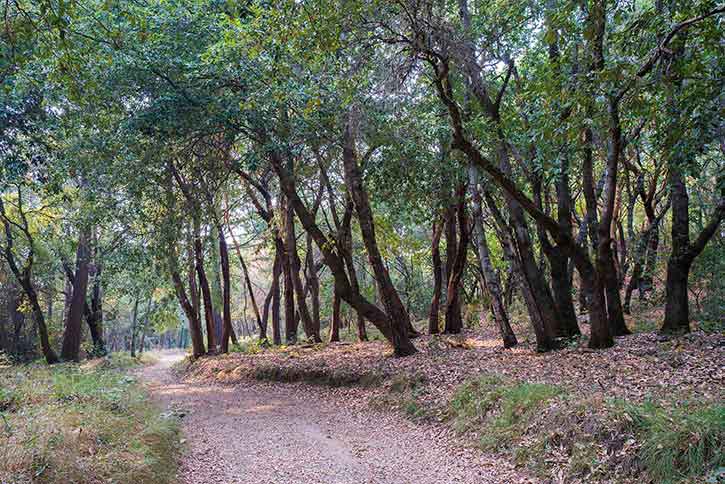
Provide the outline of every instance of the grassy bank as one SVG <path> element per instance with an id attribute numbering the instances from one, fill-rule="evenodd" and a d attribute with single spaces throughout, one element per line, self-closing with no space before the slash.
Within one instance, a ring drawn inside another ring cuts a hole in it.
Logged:
<path id="1" fill-rule="evenodd" d="M 570 393 L 554 385 L 509 381 L 496 375 L 487 375 L 469 381 L 458 388 L 450 401 L 448 415 L 456 430 L 487 451 L 508 453 L 518 464 L 526 466 L 541 477 L 560 475 L 582 482 L 593 481 L 679 483 L 721 482 L 725 477 L 725 407 L 716 402 L 683 401 L 631 403 L 626 401 L 589 398 Z"/>
<path id="2" fill-rule="evenodd" d="M 143 484 L 173 482 L 179 445 L 178 424 L 175 417 L 164 415 L 148 400 L 148 396 L 128 370 L 142 363 L 123 354 L 79 364 L 6 366 L 0 368 L 0 483 L 56 483 L 63 482 L 86 483 L 106 482 Z"/>

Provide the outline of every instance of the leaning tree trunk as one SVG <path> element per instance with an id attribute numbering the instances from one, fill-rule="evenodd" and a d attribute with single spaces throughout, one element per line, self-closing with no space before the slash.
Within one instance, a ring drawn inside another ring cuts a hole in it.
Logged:
<path id="1" fill-rule="evenodd" d="M 517 274 L 522 281 L 520 288 L 530 319 L 531 326 L 534 331 L 537 344 L 537 351 L 550 351 L 554 346 L 553 336 L 547 332 L 545 324 L 541 317 L 542 312 L 542 308 L 532 289 L 532 285 L 527 283 L 527 276 L 522 267 L 523 260 L 517 252 L 516 242 L 509 225 L 498 208 L 495 201 L 489 192 L 484 189 L 483 193 L 486 204 L 494 218 L 499 229 L 499 235 L 505 258 L 509 261 L 515 274 Z"/>
<path id="2" fill-rule="evenodd" d="M 341 230 L 342 246 L 341 250 L 343 260 L 348 272 L 352 291 L 357 294 L 360 291 L 358 278 L 354 260 L 352 256 L 352 251 L 353 247 L 352 242 L 351 220 L 353 205 L 351 200 L 348 200 L 348 207 L 343 221 Z M 363 342 L 368 341 L 365 320 L 361 312 L 356 310 L 357 317 L 356 322 L 358 341 Z"/>
<path id="3" fill-rule="evenodd" d="M 280 181 L 280 187 L 284 194 L 290 201 L 305 230 L 311 234 L 318 248 L 322 254 L 325 264 L 329 267 L 334 281 L 335 288 L 343 299 L 361 315 L 377 327 L 393 348 L 396 356 L 406 356 L 414 354 L 418 351 L 410 340 L 405 325 L 400 328 L 400 322 L 394 319 L 368 300 L 358 291 L 353 290 L 345 269 L 346 263 L 337 251 L 333 250 L 331 241 L 318 226 L 314 217 L 297 193 L 295 181 L 284 165 L 280 153 L 273 149 L 268 148 L 266 152 L 273 168 Z M 264 131 L 258 128 L 257 133 L 263 141 L 269 138 Z"/>
<path id="4" fill-rule="evenodd" d="M 260 341 L 266 341 L 267 323 L 267 312 L 268 306 L 265 302 L 265 312 L 264 317 L 260 316 L 260 312 L 253 289 L 247 266 L 242 255 L 240 246 L 230 226 L 229 228 L 229 232 L 232 238 L 233 243 L 242 268 L 244 279 L 258 326 L 259 332 L 259 337 Z M 275 253 L 274 265 L 278 265 L 277 257 L 277 253 Z"/>
<path id="5" fill-rule="evenodd" d="M 179 271 L 175 248 L 170 243 L 168 254 L 168 265 L 177 298 L 187 318 L 192 344 L 192 352 L 194 358 L 198 358 L 205 354 L 205 350 L 202 329 L 198 310 L 188 298 Z M 189 279 L 193 279 L 193 267 L 190 267 L 189 273 Z"/>
<path id="6" fill-rule="evenodd" d="M 47 326 L 45 320 L 44 314 L 39 303 L 37 294 L 30 280 L 29 273 L 27 277 L 23 278 L 20 282 L 31 305 L 33 315 L 37 325 L 40 338 L 42 351 L 47 363 L 52 364 L 59 362 L 59 358 L 55 353 L 50 345 Z"/>
<path id="7" fill-rule="evenodd" d="M 379 294 L 390 320 L 394 347 L 403 354 L 411 354 L 416 351 L 410 340 L 410 331 L 411 323 L 407 312 L 392 282 L 377 245 L 373 218 L 367 194 L 363 185 L 362 176 L 358 164 L 352 127 L 349 121 L 345 128 L 344 136 L 343 161 L 346 183 L 355 207 L 364 244 L 368 254 L 368 258 L 374 272 Z"/>
<path id="8" fill-rule="evenodd" d="M 493 315 L 500 332 L 504 347 L 509 348 L 517 345 L 517 339 L 511 327 L 503 299 L 499 275 L 494 268 L 492 263 L 484 229 L 482 222 L 483 218 L 481 197 L 478 185 L 478 172 L 476 167 L 469 167 L 469 174 L 473 196 L 473 205 L 474 239 L 479 258 L 480 265 L 486 286 L 491 297 Z"/>

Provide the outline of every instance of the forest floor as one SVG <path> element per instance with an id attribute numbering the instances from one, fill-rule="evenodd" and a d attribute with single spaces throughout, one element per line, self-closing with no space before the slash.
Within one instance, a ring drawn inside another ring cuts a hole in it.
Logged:
<path id="1" fill-rule="evenodd" d="M 308 386 L 261 382 L 240 383 L 232 386 L 213 381 L 184 380 L 171 367 L 184 357 L 182 353 L 160 353 L 158 362 L 141 370 L 141 378 L 146 381 L 153 398 L 181 418 L 186 449 L 179 468 L 179 482 L 192 483 L 300 484 L 317 483 L 355 484 L 362 483 L 499 483 L 534 482 L 515 470 L 509 462 L 460 446 L 445 427 L 421 426 L 394 413 L 363 409 Z"/>
<path id="2" fill-rule="evenodd" d="M 459 336 L 423 336 L 415 340 L 420 353 L 408 358 L 393 358 L 384 342 L 301 345 L 271 349 L 245 348 L 244 352 L 202 359 L 186 366 L 179 397 L 183 405 L 194 406 L 194 394 L 204 394 L 197 405 L 213 410 L 191 409 L 186 424 L 204 439 L 192 445 L 192 460 L 185 465 L 190 476 L 213 476 L 212 461 L 221 460 L 235 476 L 255 476 L 251 482 L 526 482 L 522 473 L 533 475 L 532 482 L 713 482 L 724 478 L 725 406 L 725 335 L 700 332 L 669 340 L 647 331 L 619 339 L 613 349 L 590 351 L 584 339 L 561 350 L 540 355 L 527 340 L 514 349 L 504 350 L 496 336 L 470 330 Z M 227 451 L 218 443 L 228 435 L 238 442 Z M 199 424 L 209 418 L 219 418 L 221 422 L 204 428 Z"/>

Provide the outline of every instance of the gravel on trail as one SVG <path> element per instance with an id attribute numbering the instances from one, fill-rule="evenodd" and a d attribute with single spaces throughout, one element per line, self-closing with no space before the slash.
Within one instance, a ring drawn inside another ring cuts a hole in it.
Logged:
<path id="1" fill-rule="evenodd" d="M 475 449 L 463 447 L 439 427 L 417 424 L 397 415 L 352 407 L 325 394 L 324 389 L 309 386 L 272 383 L 226 385 L 210 382 L 185 382 L 174 375 L 171 366 L 185 356 L 180 353 L 160 353 L 158 362 L 141 370 L 140 376 L 147 384 L 153 398 L 161 405 L 181 416 L 185 451 L 180 464 L 178 482 L 190 484 L 216 483 L 275 484 L 369 484 L 520 483 L 535 482 L 523 476 L 506 460 L 486 455 Z"/>

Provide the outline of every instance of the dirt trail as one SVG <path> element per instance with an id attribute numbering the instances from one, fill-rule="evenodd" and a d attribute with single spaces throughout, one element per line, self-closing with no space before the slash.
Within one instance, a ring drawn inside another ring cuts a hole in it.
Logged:
<path id="1" fill-rule="evenodd" d="M 175 378 L 169 368 L 184 356 L 179 353 L 160 353 L 159 362 L 142 370 L 141 376 L 148 384 L 153 396 L 160 404 L 184 412 L 182 427 L 187 448 L 180 467 L 179 483 L 316 484 L 384 484 L 501 483 L 524 482 L 507 462 L 486 457 L 473 450 L 462 449 L 437 435 L 438 430 L 415 424 L 395 415 L 370 412 L 349 412 L 313 392 L 307 394 L 289 385 L 249 385 L 223 386 L 216 384 L 186 383 Z"/>

